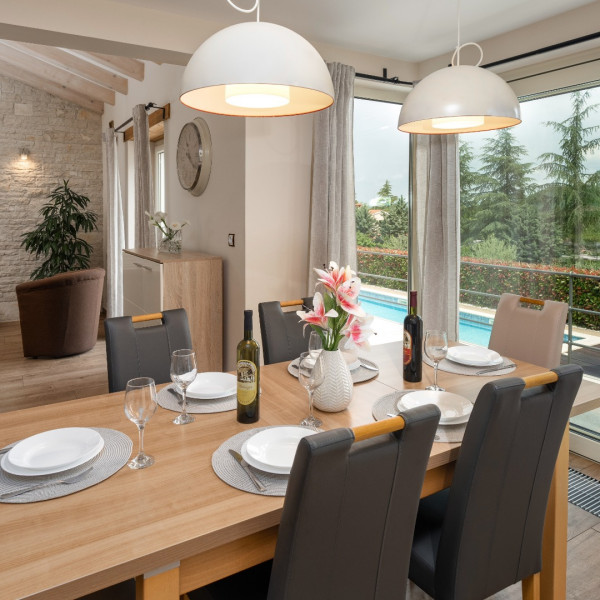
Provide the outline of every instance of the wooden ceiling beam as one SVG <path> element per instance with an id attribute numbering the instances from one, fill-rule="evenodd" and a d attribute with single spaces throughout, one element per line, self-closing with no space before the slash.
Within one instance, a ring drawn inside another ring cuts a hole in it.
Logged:
<path id="1" fill-rule="evenodd" d="M 119 93 L 128 94 L 128 81 L 126 78 L 77 56 L 76 56 L 65 50 L 59 48 L 24 42 L 14 42 L 5 40 L 4 43 L 22 52 L 42 60 L 58 68 L 60 68 L 70 73 L 84 78 Z"/>
<path id="2" fill-rule="evenodd" d="M 154 142 L 164 137 L 164 121 L 170 119 L 170 102 L 164 106 L 164 109 L 157 109 L 148 116 L 148 122 L 150 134 L 150 141 Z M 124 135 L 124 141 L 126 142 L 134 139 L 134 133 L 133 126 L 132 126 L 122 132 Z"/>
<path id="3" fill-rule="evenodd" d="M 144 77 L 144 65 L 143 61 L 125 57 L 120 57 L 93 52 L 81 52 L 77 51 L 76 54 L 80 55 L 85 58 L 90 58 L 98 63 L 115 70 L 122 75 L 136 79 L 136 80 L 143 81 Z"/>
<path id="4" fill-rule="evenodd" d="M 3 61 L 30 73 L 40 79 L 45 80 L 57 84 L 82 96 L 98 101 L 114 105 L 115 101 L 115 92 L 104 87 L 55 67 L 37 59 L 1 42 L 0 43 L 0 57 Z"/>
<path id="5" fill-rule="evenodd" d="M 102 114 L 104 110 L 104 103 L 97 100 L 73 91 L 62 85 L 35 75 L 5 61 L 0 56 L 0 74 L 22 82 L 32 87 L 36 88 L 83 107 L 93 112 Z"/>

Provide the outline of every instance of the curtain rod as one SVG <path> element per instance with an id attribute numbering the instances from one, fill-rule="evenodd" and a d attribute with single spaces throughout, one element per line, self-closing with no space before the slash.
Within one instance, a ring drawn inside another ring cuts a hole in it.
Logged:
<path id="1" fill-rule="evenodd" d="M 145 107 L 144 107 L 146 111 L 150 108 L 157 108 L 162 110 L 163 112 L 163 119 L 165 115 L 165 107 L 163 107 L 159 106 L 152 102 L 146 104 Z M 113 131 L 117 132 L 121 132 L 119 130 L 121 129 L 133 121 L 133 117 L 131 117 L 128 119 L 120 125 Z"/>
<path id="2" fill-rule="evenodd" d="M 547 46 L 531 51 L 495 61 L 482 65 L 482 68 L 489 68 L 516 61 L 525 58 L 542 54 L 556 50 L 576 45 L 582 43 L 600 38 L 600 31 L 590 34 L 555 44 Z M 378 76 L 361 73 L 356 72 L 355 77 L 371 80 L 400 85 L 407 85 L 414 86 L 415 82 L 402 81 L 395 77 L 388 77 L 387 72 L 387 68 L 383 68 L 383 76 Z"/>

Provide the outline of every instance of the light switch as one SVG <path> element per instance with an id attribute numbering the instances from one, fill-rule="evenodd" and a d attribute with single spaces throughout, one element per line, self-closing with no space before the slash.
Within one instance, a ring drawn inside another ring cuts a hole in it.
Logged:
<path id="1" fill-rule="evenodd" d="M 231 233 L 229 234 L 228 235 L 228 244 L 230 247 L 234 247 L 235 245 L 235 234 Z"/>

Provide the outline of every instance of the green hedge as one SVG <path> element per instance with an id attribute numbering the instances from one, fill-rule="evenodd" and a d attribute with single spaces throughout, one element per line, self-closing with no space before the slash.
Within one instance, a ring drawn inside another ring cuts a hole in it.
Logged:
<path id="1" fill-rule="evenodd" d="M 370 249 L 358 247 L 358 269 L 359 273 L 366 273 L 407 280 L 408 274 L 408 257 L 406 251 L 369 248 Z M 376 285 L 390 289 L 401 290 L 407 290 L 407 284 L 402 281 L 394 281 L 361 275 L 361 282 L 365 284 Z"/>
<path id="2" fill-rule="evenodd" d="M 529 270 L 525 271 L 506 270 L 501 267 L 523 267 L 522 263 L 496 262 L 490 265 L 488 261 L 469 258 L 464 258 L 461 264 L 460 285 L 461 289 L 499 295 L 507 292 L 535 298 L 569 302 L 569 272 L 586 275 L 600 276 L 600 270 L 570 269 L 559 267 L 539 265 L 528 265 Z M 406 252 L 381 249 L 358 248 L 358 268 L 360 272 L 406 279 L 408 263 Z M 578 277 L 573 279 L 573 307 L 582 309 L 600 311 L 600 281 Z M 460 302 L 493 309 L 497 304 L 497 299 L 477 295 L 470 292 L 460 292 Z M 596 316 L 573 312 L 573 325 L 600 331 L 600 317 Z M 365 283 L 395 289 L 406 290 L 406 283 L 362 276 L 361 280 Z M 554 273 L 546 273 L 542 271 L 554 271 Z"/>

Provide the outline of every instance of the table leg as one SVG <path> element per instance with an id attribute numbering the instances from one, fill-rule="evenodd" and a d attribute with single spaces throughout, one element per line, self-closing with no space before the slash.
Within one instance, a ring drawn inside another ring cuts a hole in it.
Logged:
<path id="1" fill-rule="evenodd" d="M 556 464 L 551 487 L 546 514 L 543 538 L 542 559 L 542 567 L 540 585 L 541 596 L 542 600 L 565 600 L 566 596 L 567 531 L 568 513 L 568 458 L 569 448 L 568 427 L 566 428 Z"/>
<path id="2" fill-rule="evenodd" d="M 136 577 L 136 600 L 179 600 L 180 580 L 180 574 L 179 563 L 175 565 Z"/>

